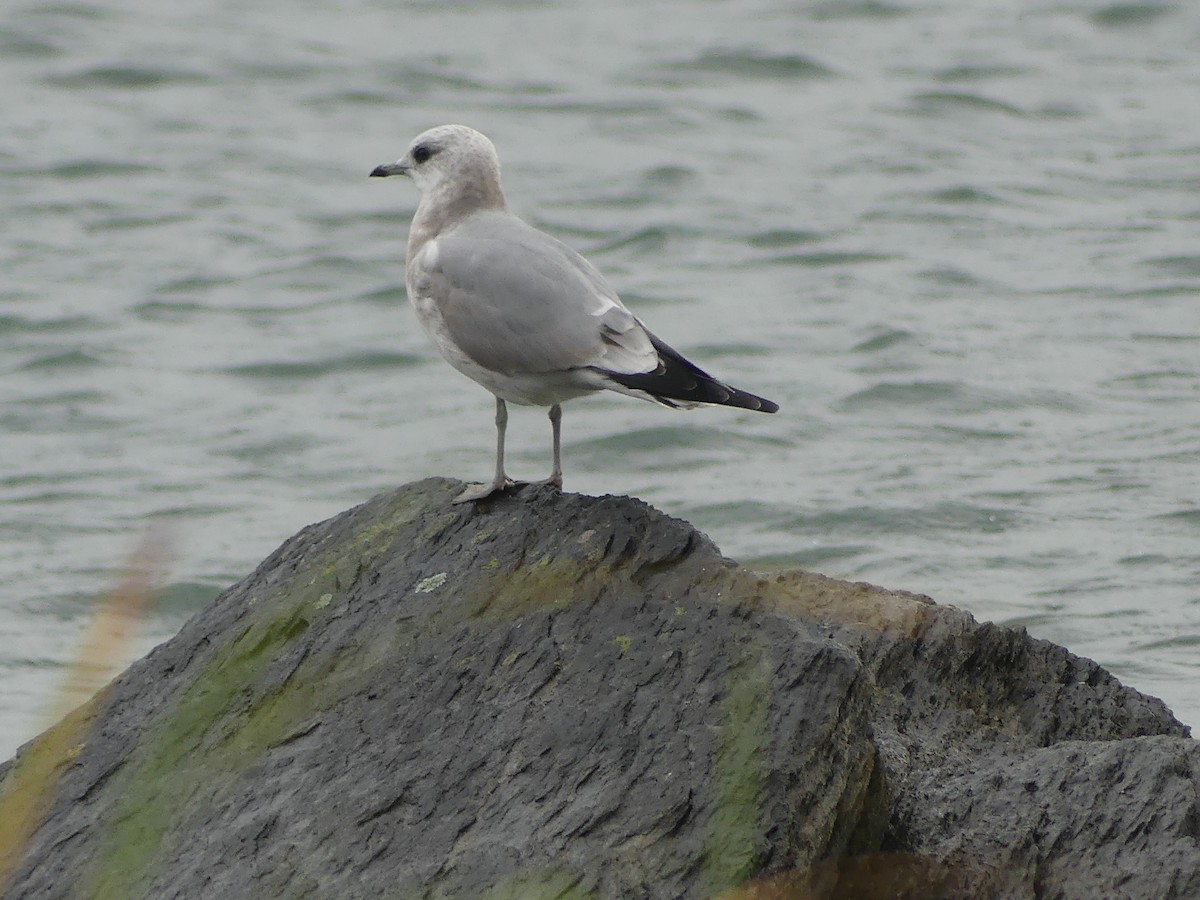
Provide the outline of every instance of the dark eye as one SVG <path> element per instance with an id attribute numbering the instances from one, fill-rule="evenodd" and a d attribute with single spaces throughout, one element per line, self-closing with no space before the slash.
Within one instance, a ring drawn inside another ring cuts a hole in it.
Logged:
<path id="1" fill-rule="evenodd" d="M 412 156 L 415 162 L 419 164 L 426 162 L 435 152 L 427 145 L 423 144 L 414 148 L 412 152 Z"/>

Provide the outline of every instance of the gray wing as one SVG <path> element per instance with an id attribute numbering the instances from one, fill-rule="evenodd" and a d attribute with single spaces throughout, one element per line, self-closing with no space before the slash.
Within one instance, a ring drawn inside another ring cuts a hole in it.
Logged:
<path id="1" fill-rule="evenodd" d="M 595 267 L 566 245 L 506 213 L 488 212 L 475 215 L 428 242 L 409 264 L 413 289 L 435 303 L 452 341 L 475 362 L 489 370 L 505 374 L 542 373 L 590 367 L 625 374 L 650 372 L 658 366 L 658 355 L 641 323 L 626 309 Z"/>

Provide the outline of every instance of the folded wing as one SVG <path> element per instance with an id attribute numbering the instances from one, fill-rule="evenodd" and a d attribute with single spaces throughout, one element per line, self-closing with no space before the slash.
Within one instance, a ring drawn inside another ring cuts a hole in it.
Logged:
<path id="1" fill-rule="evenodd" d="M 434 239 L 416 258 L 415 288 L 436 303 L 441 317 L 454 343 L 478 364 L 494 372 L 515 375 L 559 372 L 596 367 L 628 374 L 651 372 L 658 366 L 657 354 L 647 333 L 592 265 L 564 244 L 506 213 L 492 212 L 476 215 Z"/>

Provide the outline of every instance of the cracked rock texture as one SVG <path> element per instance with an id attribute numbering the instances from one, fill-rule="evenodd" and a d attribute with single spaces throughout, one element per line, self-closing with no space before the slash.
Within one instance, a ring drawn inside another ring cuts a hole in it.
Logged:
<path id="1" fill-rule="evenodd" d="M 42 823 L 24 847 L 7 898 L 708 897 L 1200 898 L 1200 750 L 1161 702 L 1124 687 L 1098 665 L 1017 630 L 989 625 L 925 598 L 800 572 L 760 575 L 723 558 L 706 536 L 634 499 L 578 496 L 533 487 L 474 506 L 450 505 L 461 484 L 437 478 L 403 487 L 298 534 L 96 698 L 0 767 L 0 789 L 11 791 L 61 728 L 87 729 L 57 764 L 58 780 Z"/>

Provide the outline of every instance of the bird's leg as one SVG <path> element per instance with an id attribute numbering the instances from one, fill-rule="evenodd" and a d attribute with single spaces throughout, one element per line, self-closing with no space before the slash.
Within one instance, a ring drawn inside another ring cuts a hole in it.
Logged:
<path id="1" fill-rule="evenodd" d="M 562 412 L 561 405 L 557 403 L 551 406 L 548 414 L 552 428 L 552 449 L 553 455 L 552 472 L 546 483 L 561 490 L 563 483 L 563 475 L 561 461 L 561 428 Z"/>
<path id="2" fill-rule="evenodd" d="M 497 432 L 496 468 L 494 477 L 491 483 L 470 486 L 454 498 L 454 503 L 465 503 L 484 499 L 495 493 L 503 491 L 514 484 L 505 474 L 504 459 L 505 436 L 508 417 L 506 403 L 500 398 L 496 396 L 496 412 L 495 421 Z"/>
<path id="3" fill-rule="evenodd" d="M 506 430 L 508 419 L 507 407 L 505 401 L 496 396 L 496 405 L 495 422 L 497 433 L 496 467 L 492 485 L 498 490 L 503 488 L 508 480 L 505 471 L 504 461 Z"/>

